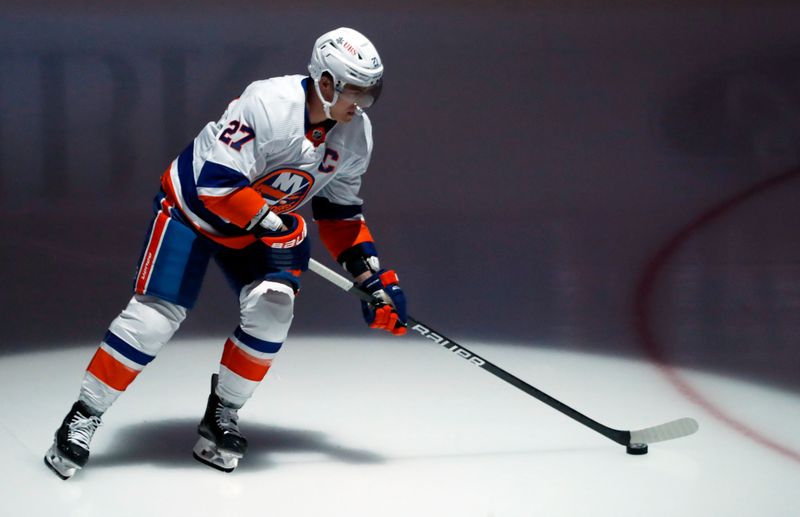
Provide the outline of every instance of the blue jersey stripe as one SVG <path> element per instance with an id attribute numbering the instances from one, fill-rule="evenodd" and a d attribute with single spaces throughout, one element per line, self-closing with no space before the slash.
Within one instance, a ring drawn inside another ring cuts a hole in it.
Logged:
<path id="1" fill-rule="evenodd" d="M 237 327 L 234 333 L 234 335 L 240 342 L 257 351 L 264 353 L 277 353 L 281 348 L 283 343 L 277 343 L 259 339 L 244 332 L 241 327 Z"/>
<path id="2" fill-rule="evenodd" d="M 178 156 L 178 172 L 183 198 L 191 211 L 218 231 L 224 235 L 245 235 L 247 231 L 231 223 L 227 222 L 206 208 L 204 204 L 198 197 L 197 188 L 194 177 L 193 160 L 193 142 Z"/>
<path id="3" fill-rule="evenodd" d="M 212 162 L 206 162 L 203 166 L 197 182 L 198 187 L 235 188 L 243 187 L 250 184 L 247 178 L 239 172 L 231 168 Z"/>
<path id="4" fill-rule="evenodd" d="M 362 214 L 362 207 L 359 205 L 347 205 L 335 204 L 326 198 L 319 196 L 312 197 L 312 211 L 314 220 L 323 220 L 328 219 L 339 220 L 352 218 Z"/>
<path id="5" fill-rule="evenodd" d="M 145 366 L 153 360 L 154 356 L 143 353 L 127 343 L 119 337 L 110 331 L 107 331 L 102 341 L 128 359 L 142 366 Z"/>

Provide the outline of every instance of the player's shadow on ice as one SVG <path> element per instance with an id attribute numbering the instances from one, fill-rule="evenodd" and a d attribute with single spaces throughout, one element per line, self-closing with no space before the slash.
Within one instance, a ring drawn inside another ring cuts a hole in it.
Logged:
<path id="1" fill-rule="evenodd" d="M 148 422 L 123 428 L 116 432 L 108 449 L 92 454 L 89 467 L 149 464 L 167 467 L 202 466 L 192 456 L 192 449 L 197 439 L 197 421 L 186 419 Z M 270 455 L 274 453 L 323 453 L 331 461 L 358 464 L 375 464 L 387 461 L 382 456 L 369 451 L 347 448 L 329 441 L 323 432 L 284 428 L 251 423 L 240 426 L 249 443 L 247 455 L 239 464 L 237 471 L 263 470 L 279 465 Z"/>

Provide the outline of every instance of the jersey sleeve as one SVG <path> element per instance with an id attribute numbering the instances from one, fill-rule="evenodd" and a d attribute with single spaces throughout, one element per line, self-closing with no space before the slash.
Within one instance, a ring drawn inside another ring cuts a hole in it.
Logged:
<path id="1" fill-rule="evenodd" d="M 363 176 L 369 164 L 372 150 L 372 139 L 370 121 L 365 117 L 365 151 L 344 167 L 312 200 L 312 210 L 314 219 L 317 223 L 321 240 L 332 257 L 341 263 L 344 257 L 355 253 L 367 256 L 377 256 L 374 240 L 363 214 L 363 201 L 359 196 Z"/>
<path id="2" fill-rule="evenodd" d="M 256 92 L 246 90 L 242 97 L 231 104 L 217 124 L 215 138 L 205 153 L 205 159 L 196 182 L 198 197 L 208 210 L 224 220 L 243 228 L 249 228 L 257 216 L 262 214 L 266 203 L 262 196 L 250 186 L 258 163 L 268 151 L 268 146 L 271 139 L 271 130 L 267 112 Z"/>
<path id="3" fill-rule="evenodd" d="M 333 203 L 321 196 L 315 196 L 312 200 L 312 209 L 319 231 L 320 238 L 331 256 L 338 262 L 342 263 L 344 255 L 348 252 L 353 253 L 357 249 L 359 253 L 368 256 L 377 256 L 377 252 L 372 235 L 361 212 L 361 206 L 341 205 Z"/>

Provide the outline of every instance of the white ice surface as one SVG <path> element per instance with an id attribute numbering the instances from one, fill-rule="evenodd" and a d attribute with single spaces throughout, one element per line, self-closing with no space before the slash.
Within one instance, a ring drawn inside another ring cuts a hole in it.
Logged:
<path id="1" fill-rule="evenodd" d="M 170 343 L 111 409 L 94 440 L 90 464 L 69 481 L 60 481 L 41 462 L 53 433 L 76 396 L 81 375 L 95 347 L 5 357 L 0 360 L 0 452 L 4 459 L 0 503 L 1 516 L 292 516 L 648 516 L 795 517 L 800 514 L 800 462 L 766 448 L 703 412 L 677 392 L 655 367 L 645 362 L 541 349 L 467 343 L 475 352 L 608 426 L 634 430 L 684 416 L 697 418 L 701 430 L 693 436 L 651 445 L 647 456 L 629 456 L 624 449 L 434 344 L 416 339 L 331 339 L 291 337 L 258 392 L 240 413 L 242 428 L 251 443 L 248 455 L 233 474 L 224 474 L 197 463 L 191 456 L 197 423 L 203 411 L 211 373 L 216 369 L 223 339 L 181 340 Z M 800 396 L 700 372 L 682 372 L 695 387 L 725 411 L 795 451 L 800 451 Z"/>

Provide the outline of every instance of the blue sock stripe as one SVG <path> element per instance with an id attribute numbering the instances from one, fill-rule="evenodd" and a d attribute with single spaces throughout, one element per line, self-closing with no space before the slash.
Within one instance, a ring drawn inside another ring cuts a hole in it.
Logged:
<path id="1" fill-rule="evenodd" d="M 266 353 L 276 353 L 279 351 L 283 344 L 259 339 L 244 332 L 241 327 L 237 327 L 233 335 L 242 343 L 259 352 Z"/>
<path id="2" fill-rule="evenodd" d="M 156 357 L 143 353 L 124 341 L 116 335 L 110 331 L 107 331 L 102 341 L 125 357 L 138 364 L 145 366 Z"/>

